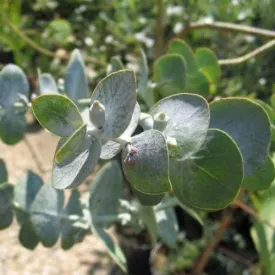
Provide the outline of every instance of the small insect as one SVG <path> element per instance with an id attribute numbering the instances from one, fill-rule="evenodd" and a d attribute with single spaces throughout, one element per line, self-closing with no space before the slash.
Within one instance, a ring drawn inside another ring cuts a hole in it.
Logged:
<path id="1" fill-rule="evenodd" d="M 133 146 L 131 144 L 127 144 L 126 149 L 127 147 L 127 155 L 125 159 L 124 158 L 124 163 L 130 166 L 135 166 L 137 161 L 137 149 Z"/>

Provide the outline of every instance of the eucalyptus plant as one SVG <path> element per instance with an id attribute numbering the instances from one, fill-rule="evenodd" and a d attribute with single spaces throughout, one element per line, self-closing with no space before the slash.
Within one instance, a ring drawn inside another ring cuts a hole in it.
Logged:
<path id="1" fill-rule="evenodd" d="M 54 245 L 60 236 L 62 248 L 67 249 L 80 240 L 90 231 L 100 238 L 117 264 L 125 271 L 126 263 L 124 254 L 103 229 L 115 222 L 147 227 L 151 235 L 152 245 L 159 238 L 170 247 L 175 248 L 177 244 L 178 225 L 173 207 L 178 205 L 200 220 L 195 210 L 214 211 L 227 207 L 236 197 L 242 187 L 253 190 L 267 189 L 274 178 L 274 167 L 269 157 L 272 130 L 269 116 L 260 103 L 244 98 L 224 98 L 209 103 L 202 95 L 208 98 L 210 85 L 214 85 L 221 73 L 214 53 L 204 47 L 195 52 L 183 41 L 177 40 L 171 42 L 168 53 L 154 62 L 152 79 L 148 78 L 149 73 L 145 54 L 141 52 L 140 69 L 137 77 L 134 71 L 124 68 L 119 59 L 112 59 L 107 76 L 100 81 L 89 98 L 89 88 L 83 60 L 78 49 L 73 52 L 64 77 L 64 94 L 49 73 L 38 73 L 39 94 L 29 102 L 29 86 L 24 72 L 17 65 L 8 65 L 0 72 L 0 136 L 2 141 L 13 145 L 23 137 L 26 124 L 24 114 L 30 108 L 41 126 L 54 135 L 60 137 L 56 150 L 53 163 L 51 185 L 44 184 L 39 176 L 29 171 L 15 187 L 7 183 L 7 175 L 3 161 L 0 166 L 1 229 L 10 225 L 14 212 L 21 227 L 18 238 L 25 247 L 32 249 L 40 242 L 47 247 Z M 68 202 L 65 206 L 63 189 L 78 187 L 94 171 L 100 159 L 106 162 L 92 180 L 88 201 L 83 201 L 78 191 L 74 189 Z M 133 203 L 122 199 L 122 190 L 125 180 L 129 183 L 139 203 Z M 149 112 L 140 112 L 147 108 Z"/>

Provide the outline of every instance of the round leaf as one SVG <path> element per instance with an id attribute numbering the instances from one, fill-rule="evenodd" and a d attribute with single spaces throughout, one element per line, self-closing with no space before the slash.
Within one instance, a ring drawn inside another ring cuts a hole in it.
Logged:
<path id="1" fill-rule="evenodd" d="M 1 71 L 0 76 L 0 107 L 1 111 L 0 120 L 0 137 L 4 143 L 11 145 L 17 143 L 23 136 L 25 131 L 26 125 L 25 119 L 24 115 L 27 109 L 24 107 L 20 109 L 15 109 L 13 105 L 18 102 L 19 102 L 22 97 L 27 100 L 29 93 L 29 86 L 27 78 L 24 73 L 19 67 L 15 65 L 9 64 Z"/>
<path id="2" fill-rule="evenodd" d="M 42 188 L 39 191 L 35 199 L 32 204 L 30 209 L 31 213 L 31 221 L 34 229 L 39 239 L 45 247 L 52 247 L 56 242 L 60 234 L 61 223 L 60 222 L 60 215 L 63 207 L 64 201 L 64 194 L 60 191 L 53 188 L 49 184 L 44 184 Z"/>
<path id="3" fill-rule="evenodd" d="M 52 133 L 58 136 L 64 137 L 69 136 L 74 133 L 77 129 L 83 125 L 83 121 L 78 109 L 76 105 L 68 98 L 64 96 L 60 95 L 43 95 L 36 98 L 32 103 L 32 109 L 34 114 L 36 118 L 43 127 Z"/>
<path id="4" fill-rule="evenodd" d="M 132 144 L 136 149 L 137 151 L 134 157 L 135 157 L 136 161 L 134 165 L 131 165 L 123 161 L 123 169 L 126 177 L 134 189 L 142 193 L 147 194 L 157 195 L 165 193 L 170 190 L 170 185 L 168 169 L 169 162 L 168 159 L 168 154 L 166 142 L 164 137 L 159 131 L 155 130 L 148 130 L 132 138 Z M 125 149 L 122 156 L 123 160 L 125 160 L 127 153 L 126 149 Z"/>
<path id="5" fill-rule="evenodd" d="M 257 191 L 267 189 L 269 188 L 273 181 L 275 176 L 275 170 L 274 165 L 269 155 L 265 163 L 252 175 L 245 178 L 243 182 L 243 187 L 247 188 L 250 191 Z"/>
<path id="6" fill-rule="evenodd" d="M 185 86 L 186 82 L 186 63 L 182 56 L 175 54 L 168 54 L 158 59 L 154 64 L 154 69 L 153 67 L 154 75 L 154 79 L 158 86 L 158 89 L 163 96 L 171 95 L 175 93 L 179 93 L 184 91 Z"/>
<path id="7" fill-rule="evenodd" d="M 243 178 L 243 167 L 241 154 L 235 142 L 225 133 L 216 129 L 209 129 L 206 139 L 199 152 L 190 159 L 183 161 L 179 161 L 171 160 L 170 165 L 170 179 L 175 196 L 183 203 L 194 208 L 205 210 L 217 210 L 225 207 L 234 200 L 240 189 Z"/>
<path id="8" fill-rule="evenodd" d="M 189 94 L 181 94 L 166 98 L 158 102 L 149 112 L 153 116 L 160 112 L 164 112 L 170 120 L 168 123 L 164 134 L 177 140 L 177 146 L 175 150 L 169 152 L 171 157 L 181 160 L 189 158 L 190 156 L 198 151 L 205 138 L 208 129 L 210 117 L 208 105 L 205 99 L 201 96 Z"/>
<path id="9" fill-rule="evenodd" d="M 42 73 L 44 74 L 39 75 L 39 80 L 38 78 L 39 83 L 39 87 L 40 93 L 41 95 L 48 94 L 59 94 L 57 86 L 55 81 L 52 75 L 47 73 Z"/>
<path id="10" fill-rule="evenodd" d="M 95 216 L 116 215 L 118 210 L 119 200 L 122 192 L 122 188 L 123 180 L 121 168 L 117 161 L 110 161 L 99 171 L 94 179 L 91 184 L 89 203 L 89 207 L 92 216 L 95 220 Z"/>
<path id="11" fill-rule="evenodd" d="M 81 54 L 79 50 L 75 49 L 72 53 L 68 66 L 65 73 L 65 92 L 71 100 L 77 104 L 79 99 L 83 99 L 88 97 L 89 93 L 88 80 L 85 71 L 85 65 Z"/>
<path id="12" fill-rule="evenodd" d="M 210 49 L 204 48 L 200 48 L 196 51 L 195 55 L 197 62 L 200 71 L 203 72 L 210 82 L 216 82 L 218 78 L 219 78 L 221 74 L 221 70 L 216 56 Z"/>
<path id="13" fill-rule="evenodd" d="M 132 189 L 135 195 L 141 204 L 145 206 L 152 206 L 156 205 L 161 202 L 165 195 L 165 194 L 154 195 L 150 194 L 145 194 L 138 191 L 133 188 Z"/>
<path id="14" fill-rule="evenodd" d="M 207 79 L 203 73 L 199 71 L 195 72 L 197 73 L 187 75 L 187 81 L 185 91 L 189 93 L 192 93 L 199 94 L 206 97 L 209 93 L 209 84 Z"/>
<path id="15" fill-rule="evenodd" d="M 111 74 L 112 73 L 117 71 L 125 69 L 124 68 L 124 67 L 119 57 L 115 56 L 113 57 L 112 57 L 109 64 L 107 68 L 107 75 Z"/>
<path id="16" fill-rule="evenodd" d="M 13 108 L 8 108 L 0 119 L 0 137 L 3 142 L 9 145 L 13 145 L 20 141 L 24 135 L 26 129 L 26 125 L 25 114 L 23 113 L 18 112 L 17 110 Z"/>
<path id="17" fill-rule="evenodd" d="M 260 168 L 264 163 L 268 154 L 271 136 L 271 131 L 269 119 L 267 114 L 260 105 L 257 104 L 250 100 L 243 98 L 227 98 L 211 103 L 210 107 L 211 115 L 210 128 L 217 128 L 222 130 L 229 134 L 235 141 L 240 149 L 243 159 L 245 176 L 250 176 Z"/>
<path id="18" fill-rule="evenodd" d="M 54 162 L 53 166 L 52 177 L 52 186 L 57 189 L 74 188 L 81 184 L 89 175 L 95 167 L 99 159 L 101 148 L 99 140 L 94 137 L 92 141 L 90 138 L 86 137 L 81 146 L 78 148 L 76 153 L 72 156 L 59 163 Z M 58 142 L 57 150 L 68 140 L 63 138 Z"/>
<path id="19" fill-rule="evenodd" d="M 29 86 L 27 78 L 22 70 L 22 69 L 15 65 L 11 64 L 7 65 L 7 67 L 6 65 L 0 73 L 0 105 L 6 109 L 13 106 L 13 104 L 19 101 L 20 95 L 25 97 L 28 98 L 29 92 Z"/>
<path id="20" fill-rule="evenodd" d="M 176 40 L 171 41 L 169 45 L 168 52 L 170 54 L 178 54 L 182 56 L 186 62 L 187 68 L 187 73 L 189 74 L 193 74 L 197 72 L 198 70 L 198 66 L 194 55 L 192 50 L 188 44 L 184 41 L 179 39 L 174 39 Z"/>
<path id="21" fill-rule="evenodd" d="M 94 91 L 91 100 L 91 104 L 94 100 L 98 100 L 105 108 L 105 123 L 103 127 L 104 135 L 110 138 L 118 137 L 125 131 L 129 124 L 135 107 L 136 101 L 136 94 L 135 77 L 133 72 L 129 70 L 122 70 L 111 74 L 102 80 L 96 87 Z"/>

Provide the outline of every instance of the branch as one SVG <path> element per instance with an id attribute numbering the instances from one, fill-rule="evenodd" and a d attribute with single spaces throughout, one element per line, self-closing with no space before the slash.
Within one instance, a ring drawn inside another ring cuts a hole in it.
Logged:
<path id="1" fill-rule="evenodd" d="M 155 44 L 156 58 L 157 58 L 163 54 L 164 42 L 164 9 L 163 0 L 158 0 L 157 3 L 158 10 L 158 14 L 156 22 L 156 37 Z"/>
<path id="2" fill-rule="evenodd" d="M 233 206 L 241 209 L 245 212 L 249 214 L 251 216 L 256 220 L 267 225 L 269 227 L 275 232 L 275 226 L 271 222 L 267 220 L 262 218 L 257 212 L 241 201 L 239 200 L 235 200 L 232 204 Z"/>
<path id="3" fill-rule="evenodd" d="M 47 56 L 48 56 L 65 60 L 69 60 L 71 56 L 67 55 L 62 55 L 54 53 L 44 48 L 35 42 L 30 38 L 23 32 L 14 25 L 7 19 L 4 19 L 5 22 L 11 30 L 15 33 L 25 42 L 31 47 L 41 53 Z M 90 57 L 86 57 L 85 60 L 86 61 L 91 62 L 98 65 L 104 66 L 106 65 L 105 63 Z"/>
<path id="4" fill-rule="evenodd" d="M 194 266 L 192 274 L 200 274 L 202 273 L 212 254 L 215 249 L 221 240 L 223 234 L 231 222 L 232 218 L 232 211 L 230 211 L 224 210 L 219 226 L 216 231 L 214 235 L 214 239 L 213 241 L 209 241 L 205 249 L 201 255 L 199 259 Z"/>
<path id="5" fill-rule="evenodd" d="M 262 36 L 266 37 L 275 38 L 275 31 L 259 28 L 231 23 L 223 22 L 216 21 L 216 22 L 207 23 L 205 22 L 197 22 L 191 23 L 177 35 L 181 37 L 193 30 L 206 29 L 214 29 L 223 31 L 244 33 L 256 36 Z"/>
<path id="6" fill-rule="evenodd" d="M 275 39 L 273 39 L 268 42 L 260 47 L 242 56 L 236 58 L 221 60 L 218 61 L 219 65 L 223 66 L 228 65 L 236 65 L 245 62 L 251 58 L 256 57 L 256 56 L 261 54 L 275 46 Z"/>

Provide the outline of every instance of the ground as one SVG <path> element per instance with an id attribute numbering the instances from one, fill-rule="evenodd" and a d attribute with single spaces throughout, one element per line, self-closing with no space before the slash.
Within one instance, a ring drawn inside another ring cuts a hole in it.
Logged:
<path id="1" fill-rule="evenodd" d="M 89 274 L 102 275 L 109 274 L 108 269 L 111 262 L 101 242 L 91 235 L 86 237 L 82 243 L 75 245 L 70 251 L 63 251 L 58 243 L 51 249 L 39 245 L 34 251 L 30 251 L 21 246 L 18 240 L 18 226 L 15 220 L 12 226 L 0 232 L 0 275 L 25 275 L 29 274 L 34 275 L 56 275 L 54 274 L 63 275 Z M 15 184 L 28 168 L 29 169 L 39 174 L 46 181 L 50 181 L 52 161 L 57 142 L 57 138 L 43 130 L 36 125 L 28 128 L 28 132 L 20 142 L 14 146 L 7 146 L 0 141 L 0 156 L 6 163 L 9 175 L 9 182 Z M 85 183 L 82 188 L 85 189 Z"/>

